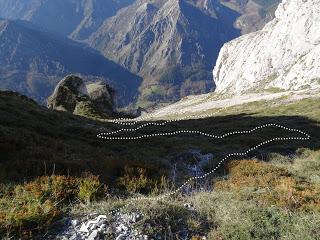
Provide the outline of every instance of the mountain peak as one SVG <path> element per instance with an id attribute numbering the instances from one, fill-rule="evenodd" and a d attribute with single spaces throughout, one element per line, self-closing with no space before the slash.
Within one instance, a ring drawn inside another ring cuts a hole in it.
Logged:
<path id="1" fill-rule="evenodd" d="M 103 25 L 89 40 L 90 46 L 98 50 L 106 56 L 144 79 L 140 91 L 139 105 L 145 107 L 151 102 L 167 102 L 177 100 L 191 93 L 204 93 L 214 88 L 210 71 L 217 57 L 219 49 L 223 43 L 239 35 L 239 31 L 234 28 L 233 24 L 238 14 L 212 0 L 198 2 L 189 0 L 155 1 L 140 0 L 121 10 L 113 17 L 107 20 Z M 214 12 L 215 8 L 220 8 L 221 15 L 228 15 L 229 21 L 222 17 L 218 18 Z"/>

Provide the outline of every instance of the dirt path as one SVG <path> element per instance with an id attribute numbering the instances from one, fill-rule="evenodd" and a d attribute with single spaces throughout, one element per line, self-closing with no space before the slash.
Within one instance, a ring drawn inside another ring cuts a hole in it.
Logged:
<path id="1" fill-rule="evenodd" d="M 283 99 L 285 96 L 285 102 L 292 101 L 296 101 L 301 99 L 320 96 L 320 89 L 312 90 L 290 91 L 275 93 L 255 93 L 238 96 L 234 96 L 230 98 L 221 99 L 213 93 L 202 95 L 196 96 L 192 96 L 185 98 L 178 102 L 163 108 L 157 110 L 151 113 L 146 114 L 136 119 L 138 120 L 166 119 L 178 115 L 184 115 L 188 114 L 195 115 L 199 114 L 208 110 L 234 106 L 259 101 L 267 101 L 277 99 Z"/>

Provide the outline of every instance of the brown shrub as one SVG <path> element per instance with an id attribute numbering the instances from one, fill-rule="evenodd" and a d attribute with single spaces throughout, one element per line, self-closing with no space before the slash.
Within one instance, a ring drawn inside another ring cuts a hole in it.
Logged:
<path id="1" fill-rule="evenodd" d="M 0 235 L 5 234 L 12 236 L 17 236 L 30 239 L 33 233 L 46 229 L 58 218 L 64 213 L 62 209 L 72 201 L 77 200 L 78 196 L 84 196 L 90 200 L 94 199 L 96 192 L 96 188 L 90 188 L 93 186 L 101 185 L 97 177 L 88 174 L 85 178 L 79 178 L 63 176 L 47 176 L 37 178 L 33 181 L 11 187 L 1 187 L 0 202 Z"/>
<path id="2" fill-rule="evenodd" d="M 259 203 L 263 205 L 275 205 L 283 208 L 292 210 L 296 209 L 308 211 L 320 211 L 320 193 L 319 189 L 311 183 L 296 179 L 284 168 L 261 162 L 254 160 L 231 161 L 227 166 L 227 169 L 229 173 L 229 178 L 226 180 L 218 181 L 215 185 L 216 188 L 222 190 L 230 190 L 238 192 L 238 196 L 241 198 L 247 198 L 254 199 Z"/>

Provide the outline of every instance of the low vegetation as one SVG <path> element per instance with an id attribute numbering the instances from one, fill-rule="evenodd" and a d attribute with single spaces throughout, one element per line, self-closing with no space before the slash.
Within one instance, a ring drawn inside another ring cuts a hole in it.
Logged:
<path id="1" fill-rule="evenodd" d="M 153 237 L 161 236 L 170 239 L 178 239 L 187 234 L 190 239 L 200 239 L 204 236 L 213 240 L 244 240 L 279 239 L 283 240 L 320 239 L 320 204 L 319 200 L 320 174 L 320 151 L 312 151 L 305 149 L 301 149 L 292 157 L 287 157 L 285 162 L 282 156 L 279 163 L 279 156 L 273 155 L 269 157 L 269 161 L 263 162 L 255 159 L 231 161 L 225 168 L 227 174 L 220 177 L 213 178 L 213 191 L 193 191 L 191 195 L 180 194 L 158 201 L 139 201 L 124 210 L 125 212 L 140 211 L 144 217 L 141 221 L 135 224 L 136 229 Z M 125 204 L 125 200 L 109 199 L 105 201 L 92 204 L 83 208 L 75 207 L 72 212 L 77 215 L 86 211 L 89 213 L 93 211 L 106 212 Z"/>
<path id="2" fill-rule="evenodd" d="M 9 237 L 13 235 L 25 238 L 30 238 L 34 234 L 38 232 L 47 230 L 50 225 L 64 214 L 69 206 L 80 202 L 88 204 L 91 200 L 98 200 L 103 197 L 105 188 L 99 181 L 98 177 L 90 175 L 80 178 L 51 175 L 53 176 L 39 177 L 32 181 L 14 185 L 6 185 L 2 184 L 0 188 L 0 235 Z"/>
<path id="3" fill-rule="evenodd" d="M 222 157 L 231 152 L 242 151 L 270 138 L 284 136 L 294 136 L 298 134 L 274 128 L 262 129 L 251 135 L 240 135 L 219 140 L 198 136 L 183 134 L 170 137 L 161 137 L 131 141 L 104 141 L 96 138 L 96 133 L 113 131 L 124 128 L 110 123 L 48 110 L 27 98 L 8 92 L 0 92 L 0 235 L 4 238 L 14 237 L 28 238 L 51 231 L 57 220 L 69 215 L 80 217 L 92 212 L 107 212 L 123 205 L 133 196 L 149 195 L 153 196 L 170 191 L 183 182 L 189 176 L 183 169 L 179 169 L 180 163 L 177 157 L 179 153 L 192 149 L 199 149 L 203 153 L 214 153 L 214 159 L 207 168 L 211 169 Z M 142 129 L 138 134 L 151 134 L 160 131 L 167 132 L 184 129 L 204 131 L 220 134 L 241 129 L 248 129 L 270 122 L 300 129 L 311 134 L 310 141 L 279 142 L 265 146 L 242 159 L 231 159 L 205 182 L 193 183 L 193 191 L 185 191 L 158 202 L 140 201 L 126 210 L 138 209 L 145 216 L 136 224 L 136 228 L 151 236 L 160 235 L 172 240 L 186 233 L 192 239 L 201 239 L 204 235 L 211 239 L 320 239 L 320 157 L 319 126 L 320 116 L 319 99 L 305 99 L 297 102 L 286 102 L 285 106 L 276 102 L 258 102 L 229 108 L 216 117 L 212 118 L 174 122 L 162 127 L 152 126 Z M 171 174 L 173 166 L 177 167 L 178 178 L 173 183 Z M 200 190 L 200 185 L 206 184 L 205 190 Z M 185 202 L 191 204 L 191 208 L 184 207 Z"/>

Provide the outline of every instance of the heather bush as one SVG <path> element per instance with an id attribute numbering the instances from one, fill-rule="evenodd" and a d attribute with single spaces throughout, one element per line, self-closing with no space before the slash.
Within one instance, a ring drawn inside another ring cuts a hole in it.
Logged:
<path id="1" fill-rule="evenodd" d="M 71 203 L 76 203 L 78 196 L 81 196 L 83 200 L 94 200 L 98 191 L 97 190 L 101 185 L 97 177 L 90 175 L 81 178 L 62 176 L 54 176 L 39 177 L 32 181 L 16 185 L 9 185 L 6 187 L 2 184 L 0 188 L 0 236 L 5 236 L 12 237 L 12 236 L 31 239 L 34 233 L 47 229 L 51 224 L 65 213 L 63 209 Z"/>

